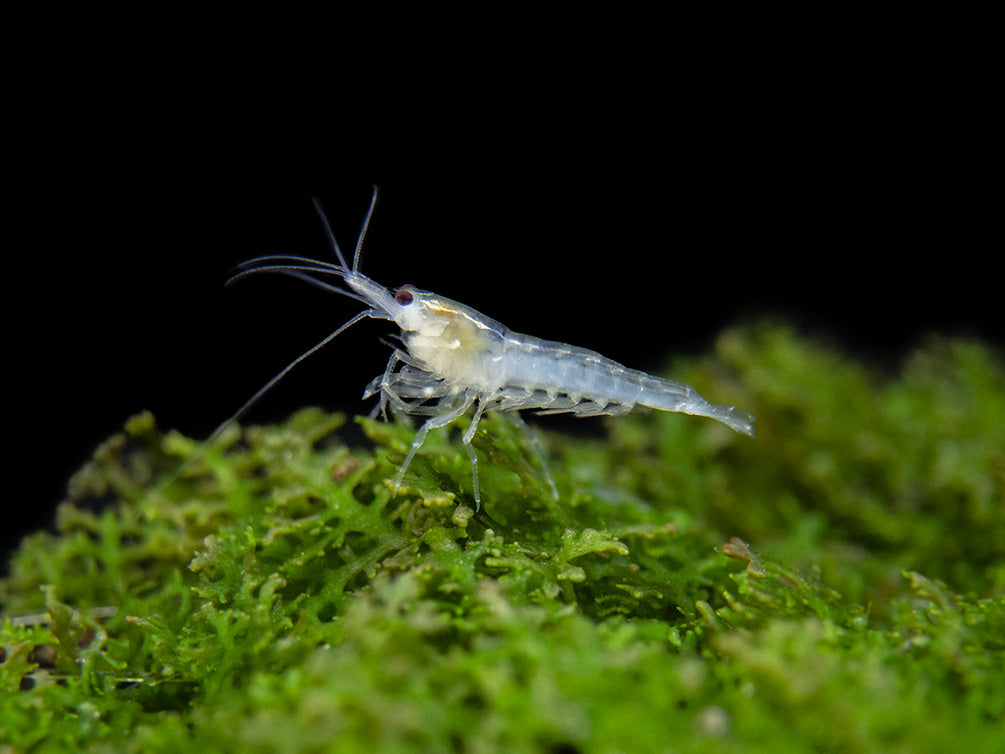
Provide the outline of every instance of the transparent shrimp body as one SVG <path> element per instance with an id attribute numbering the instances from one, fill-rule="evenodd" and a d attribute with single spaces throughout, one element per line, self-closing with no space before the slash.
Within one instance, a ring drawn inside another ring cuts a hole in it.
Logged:
<path id="1" fill-rule="evenodd" d="M 357 271 L 360 249 L 376 200 L 376 189 L 357 243 L 352 268 L 348 267 L 323 214 L 319 210 L 340 265 L 287 255 L 259 257 L 244 263 L 230 281 L 260 272 L 276 272 L 292 275 L 363 302 L 367 307 L 313 348 L 297 358 L 249 400 L 223 427 L 240 417 L 262 395 L 298 363 L 364 317 L 394 321 L 400 329 L 404 348 L 395 349 L 382 375 L 369 383 L 364 398 L 379 394 L 381 413 L 425 417 L 395 478 L 395 492 L 430 430 L 447 425 L 472 410 L 472 421 L 461 439 L 472 465 L 474 500 L 480 502 L 477 455 L 471 442 L 485 411 L 498 411 L 522 426 L 518 411 L 529 410 L 547 414 L 568 412 L 580 417 L 625 414 L 637 405 L 713 418 L 742 433 L 753 436 L 753 416 L 734 407 L 710 404 L 690 386 L 632 370 L 587 349 L 516 333 L 467 306 L 438 295 L 406 285 L 392 292 Z M 341 278 L 346 288 L 324 282 L 317 275 Z M 554 494 L 558 493 L 542 456 L 541 460 Z"/>

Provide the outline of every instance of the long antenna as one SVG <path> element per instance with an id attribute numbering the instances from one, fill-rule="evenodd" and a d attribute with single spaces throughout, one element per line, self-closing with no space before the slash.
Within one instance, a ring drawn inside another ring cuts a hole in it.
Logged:
<path id="1" fill-rule="evenodd" d="M 319 216 L 328 239 L 340 263 L 339 268 L 331 264 L 293 255 L 267 255 L 253 259 L 239 265 L 237 272 L 227 281 L 228 285 L 248 275 L 264 272 L 278 272 L 298 278 L 324 289 L 347 296 L 365 303 L 369 303 L 364 297 L 353 292 L 329 284 L 310 276 L 309 272 L 333 275 L 343 278 L 356 271 L 363 241 L 375 207 L 378 193 L 377 187 L 373 185 L 373 195 L 355 248 L 351 272 L 318 197 L 312 197 L 312 202 Z M 169 482 L 174 480 L 230 427 L 241 419 L 260 399 L 300 363 L 321 349 L 343 332 L 363 319 L 375 317 L 378 313 L 376 309 L 370 308 L 358 313 L 319 342 L 299 355 L 253 394 L 237 411 L 218 426 L 174 473 Z"/>
<path id="2" fill-rule="evenodd" d="M 312 347 L 298 356 L 265 384 L 253 395 L 230 417 L 221 424 L 204 443 L 210 445 L 230 426 L 239 420 L 260 398 L 280 381 L 295 367 L 302 361 L 318 351 L 344 331 L 362 319 L 372 316 L 374 310 L 366 310 L 358 313 L 349 320 Z"/>
<path id="3" fill-rule="evenodd" d="M 207 439 L 200 443 L 194 452 L 178 467 L 165 484 L 169 484 L 175 480 L 197 459 L 230 427 L 242 418 L 247 411 L 301 362 L 322 348 L 344 331 L 364 318 L 371 317 L 373 313 L 372 309 L 359 312 L 349 320 L 312 347 L 298 356 L 250 397 L 239 409 L 216 428 Z"/>

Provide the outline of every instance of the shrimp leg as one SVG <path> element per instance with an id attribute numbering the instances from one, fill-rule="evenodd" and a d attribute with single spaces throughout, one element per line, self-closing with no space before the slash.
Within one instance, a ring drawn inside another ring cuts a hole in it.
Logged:
<path id="1" fill-rule="evenodd" d="M 469 427 L 464 434 L 462 438 L 462 442 L 472 464 L 473 492 L 476 506 L 480 506 L 480 495 L 477 462 L 477 455 L 472 442 L 474 435 L 487 404 L 484 400 L 479 400 L 478 404 Z"/>
<path id="2" fill-rule="evenodd" d="M 420 426 L 401 466 L 395 478 L 393 489 L 395 495 L 402 483 L 407 470 L 416 453 L 422 445 L 429 430 L 447 426 L 465 413 L 475 400 L 475 394 L 469 391 L 464 394 L 463 400 L 455 407 L 443 413 L 430 418 Z M 474 487 L 476 503 L 479 502 L 477 479 Z M 467 452 L 474 462 L 473 449 Z"/>
<path id="3" fill-rule="evenodd" d="M 560 499 L 556 484 L 537 434 L 532 427 L 528 426 L 520 414 L 515 411 L 500 411 L 499 414 L 523 432 L 532 453 L 540 465 L 555 500 Z"/>

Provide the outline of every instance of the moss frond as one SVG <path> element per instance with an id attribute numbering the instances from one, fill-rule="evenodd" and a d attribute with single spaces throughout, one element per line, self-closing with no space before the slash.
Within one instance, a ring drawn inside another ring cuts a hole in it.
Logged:
<path id="1" fill-rule="evenodd" d="M 413 434 L 405 427 L 356 418 L 371 446 L 346 444 L 346 417 L 306 408 L 281 425 L 235 428 L 210 449 L 175 433 L 160 433 L 149 413 L 133 417 L 70 482 L 55 534 L 37 533 L 24 540 L 0 586 L 0 749 L 18 751 L 465 751 L 939 751 L 998 752 L 1005 741 L 1005 378 L 1000 355 L 976 343 L 934 339 L 912 355 L 899 378 L 883 377 L 780 326 L 763 324 L 726 332 L 711 358 L 674 365 L 671 373 L 717 401 L 738 404 L 758 415 L 758 437 L 752 440 L 691 416 L 641 412 L 611 420 L 604 438 L 567 437 L 538 424 L 560 494 L 557 502 L 521 433 L 510 422 L 485 419 L 474 441 L 482 460 L 482 511 L 471 500 L 470 465 L 456 429 L 429 437 L 395 497 L 390 484 Z"/>

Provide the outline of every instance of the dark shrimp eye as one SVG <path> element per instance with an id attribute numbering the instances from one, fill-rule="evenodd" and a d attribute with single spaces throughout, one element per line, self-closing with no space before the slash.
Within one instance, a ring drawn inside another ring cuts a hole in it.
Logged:
<path id="1" fill-rule="evenodd" d="M 404 306 L 410 304 L 415 299 L 412 292 L 413 286 L 409 285 L 405 285 L 398 289 L 395 294 L 395 301 L 400 305 Z"/>

